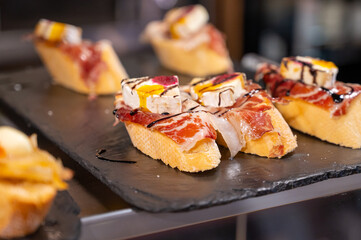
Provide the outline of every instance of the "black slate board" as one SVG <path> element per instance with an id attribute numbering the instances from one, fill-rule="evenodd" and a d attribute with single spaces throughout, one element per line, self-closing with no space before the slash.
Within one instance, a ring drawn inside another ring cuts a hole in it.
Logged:
<path id="1" fill-rule="evenodd" d="M 113 128 L 113 96 L 100 97 L 90 102 L 86 96 L 77 94 L 59 86 L 51 85 L 49 75 L 45 69 L 39 68 L 15 73 L 0 77 L 0 106 L 4 107 L 11 114 L 25 119 L 36 129 L 40 131 L 72 158 L 77 161 L 85 168 L 133 206 L 153 212 L 166 211 L 176 211 L 200 208 L 298 187 L 324 180 L 361 172 L 361 151 L 336 146 L 296 132 L 299 146 L 296 151 L 281 159 L 268 159 L 246 154 L 239 154 L 232 160 L 228 160 L 229 152 L 221 147 L 222 161 L 219 167 L 208 172 L 195 174 L 182 173 L 144 155 L 133 147 L 122 123 Z M 162 70 L 154 58 L 145 56 L 122 59 L 130 76 L 154 75 L 167 73 Z M 118 159 L 137 161 L 131 164 L 103 161 L 95 157 L 96 149 L 107 148 L 107 154 L 119 153 Z"/>
<path id="2" fill-rule="evenodd" d="M 18 238 L 15 240 L 75 240 L 79 238 L 80 234 L 81 224 L 78 215 L 80 212 L 80 210 L 67 191 L 58 192 L 58 193 L 53 203 L 51 208 L 44 221 L 38 230 L 34 233 L 28 236 L 22 238 Z"/>

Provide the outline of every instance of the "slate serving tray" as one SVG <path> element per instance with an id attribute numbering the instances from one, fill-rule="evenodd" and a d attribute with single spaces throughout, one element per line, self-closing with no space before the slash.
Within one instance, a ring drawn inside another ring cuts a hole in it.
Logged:
<path id="1" fill-rule="evenodd" d="M 37 68 L 11 74 L 0 76 L 0 105 L 10 114 L 24 119 L 35 129 L 40 131 L 72 158 L 80 164 L 129 203 L 138 208 L 154 212 L 165 211 L 177 211 L 201 208 L 256 196 L 277 192 L 306 185 L 331 178 L 340 177 L 361 172 L 361 151 L 336 146 L 296 132 L 299 147 L 294 152 L 281 159 L 268 159 L 246 154 L 238 154 L 233 160 L 229 160 L 229 154 L 227 149 L 221 147 L 222 161 L 219 167 L 207 172 L 194 174 L 182 173 L 146 156 L 133 147 L 122 122 L 113 128 L 114 117 L 112 113 L 113 107 L 113 96 L 99 97 L 91 102 L 86 96 L 75 93 L 62 87 L 50 84 L 51 80 L 49 75 L 44 68 Z M 132 58 L 122 59 L 130 76 L 155 75 L 167 73 L 162 70 L 154 59 L 144 56 L 140 58 Z M 96 150 L 101 148 L 108 149 L 104 156 L 130 161 L 137 161 L 133 164 L 105 161 L 95 158 Z M 190 80 L 184 77 L 184 81 Z"/>

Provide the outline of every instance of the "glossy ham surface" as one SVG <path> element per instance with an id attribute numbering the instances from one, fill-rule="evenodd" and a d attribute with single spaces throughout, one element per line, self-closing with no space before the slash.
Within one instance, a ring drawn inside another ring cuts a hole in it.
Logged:
<path id="1" fill-rule="evenodd" d="M 237 130 L 248 136 L 248 138 L 253 140 L 261 138 L 266 132 L 270 132 L 274 129 L 269 114 L 265 111 L 272 109 L 273 106 L 271 102 L 267 93 L 257 84 L 249 82 L 246 86 L 247 93 L 241 97 L 237 99 L 236 103 L 226 112 L 222 116 L 230 120 Z"/>
<path id="2" fill-rule="evenodd" d="M 329 111 L 332 117 L 342 116 L 347 113 L 347 108 L 351 103 L 361 92 L 361 85 L 357 84 L 353 84 L 336 81 L 332 88 L 326 88 L 315 85 L 309 85 L 299 81 L 284 79 L 279 72 L 279 68 L 276 66 L 268 64 L 264 64 L 257 70 L 255 78 L 257 80 L 263 80 L 267 86 L 268 91 L 272 94 L 273 97 L 285 97 L 301 99 L 307 102 L 318 106 Z"/>
<path id="3" fill-rule="evenodd" d="M 126 121 L 139 124 L 149 129 L 158 131 L 164 134 L 175 142 L 180 145 L 182 149 L 186 151 L 191 149 L 199 141 L 207 138 L 216 139 L 216 130 L 206 121 L 205 112 L 200 112 L 194 113 L 188 112 L 172 115 L 165 115 L 138 110 L 134 110 L 122 103 L 119 108 L 114 111 L 116 118 L 124 122 Z"/>
<path id="4" fill-rule="evenodd" d="M 95 84 L 99 78 L 100 73 L 105 70 L 107 66 L 103 60 L 102 62 L 102 54 L 100 44 L 88 42 L 89 41 L 84 41 L 80 44 L 60 43 L 60 49 L 67 55 L 75 62 L 77 63 L 80 69 L 81 78 L 84 80 L 85 84 L 89 87 Z"/>

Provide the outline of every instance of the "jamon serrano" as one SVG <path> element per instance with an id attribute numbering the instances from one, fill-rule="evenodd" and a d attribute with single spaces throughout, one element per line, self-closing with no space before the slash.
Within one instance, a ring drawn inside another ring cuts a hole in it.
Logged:
<path id="1" fill-rule="evenodd" d="M 120 121 L 124 122 L 133 144 L 136 147 L 144 153 L 155 159 L 160 159 L 166 164 L 181 171 L 194 172 L 209 170 L 217 167 L 220 162 L 220 153 L 215 141 L 217 135 L 215 130 L 208 120 L 204 111 L 182 111 L 182 102 L 179 89 L 178 80 L 176 76 L 153 77 L 155 78 L 146 77 L 135 79 L 127 79 L 122 81 L 122 92 L 116 96 L 115 109 L 116 122 Z M 164 89 L 155 92 L 154 89 Z"/>
<path id="2" fill-rule="evenodd" d="M 37 24 L 33 36 L 34 45 L 39 55 L 53 78 L 54 82 L 77 92 L 88 94 L 92 97 L 103 94 L 111 94 L 115 93 L 121 89 L 120 81 L 124 78 L 128 77 L 126 72 L 118 58 L 110 42 L 105 40 L 94 42 L 82 39 L 82 29 L 73 25 L 41 19 Z"/>
<path id="3" fill-rule="evenodd" d="M 343 115 L 347 113 L 347 109 L 351 103 L 361 92 L 361 85 L 358 84 L 344 83 L 337 80 L 331 88 L 322 87 L 315 85 L 310 85 L 300 81 L 295 81 L 283 78 L 279 72 L 277 66 L 265 64 L 257 71 L 256 79 L 263 79 L 273 97 L 286 97 L 297 98 L 313 104 L 330 111 L 332 117 L 335 117 Z"/>
<path id="4" fill-rule="evenodd" d="M 139 124 L 147 128 L 152 131 L 157 131 L 162 133 L 178 144 L 183 150 L 187 151 L 194 147 L 198 141 L 208 138 L 215 140 L 216 138 L 216 131 L 209 123 L 203 120 L 205 113 L 201 112 L 195 113 L 189 113 L 185 112 L 169 116 L 155 113 L 133 110 L 124 104 L 124 105 L 117 109 L 115 113 L 116 116 L 120 121 L 125 122 L 125 121 Z"/>
<path id="5" fill-rule="evenodd" d="M 206 9 L 202 5 L 198 5 L 186 6 L 172 9 L 167 12 L 163 20 L 150 22 L 146 27 L 143 35 L 144 39 L 152 45 L 159 60 L 162 65 L 174 71 L 192 76 L 205 76 L 223 73 L 233 69 L 233 64 L 230 58 L 223 34 L 211 24 L 208 23 L 209 15 Z"/>
<path id="6" fill-rule="evenodd" d="M 227 146 L 230 150 L 232 158 L 240 151 L 246 152 L 268 157 L 281 157 L 291 151 L 297 146 L 296 140 L 288 126 L 281 116 L 272 104 L 271 99 L 266 92 L 262 90 L 260 86 L 251 81 L 247 81 L 245 75 L 240 73 L 235 73 L 231 74 L 226 74 L 210 78 L 201 79 L 197 78 L 190 83 L 190 88 L 189 92 L 207 109 L 213 126 L 218 130 L 220 137 L 217 141 L 221 144 Z M 213 107 L 220 105 L 220 102 L 227 102 L 226 107 Z M 214 102 L 207 100 L 209 95 L 213 96 Z M 229 89 L 226 93 L 223 89 Z M 287 138 L 288 141 L 283 141 Z M 237 141 L 233 140 L 237 138 Z"/>
<path id="7" fill-rule="evenodd" d="M 220 159 L 220 154 L 215 141 L 229 148 L 232 158 L 240 151 L 268 157 L 281 157 L 294 149 L 297 145 L 296 140 L 287 124 L 273 105 L 271 99 L 263 89 L 258 85 L 246 80 L 245 74 L 240 73 L 233 73 L 207 78 L 195 78 L 189 85 L 179 88 L 177 76 L 147 77 L 132 79 L 123 79 L 122 84 L 122 93 L 116 94 L 115 109 L 116 124 L 120 121 L 124 122 L 133 144 L 144 153 L 182 171 L 195 172 L 208 170 L 218 166 Z M 160 79 L 168 81 L 158 81 Z"/>
<path id="8" fill-rule="evenodd" d="M 336 80 L 337 68 L 333 63 L 307 57 L 291 57 L 282 59 L 281 67 L 268 64 L 262 64 L 256 73 L 255 79 L 264 81 L 269 92 L 273 96 L 288 101 L 288 104 L 275 104 L 291 127 L 303 132 L 317 137 L 323 140 L 346 147 L 357 148 L 361 148 L 361 128 L 360 124 L 361 110 L 361 85 L 341 82 Z"/>

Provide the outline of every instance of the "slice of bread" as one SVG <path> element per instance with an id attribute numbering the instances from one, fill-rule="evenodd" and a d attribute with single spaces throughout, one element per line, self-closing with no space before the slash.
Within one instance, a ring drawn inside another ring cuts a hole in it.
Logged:
<path id="1" fill-rule="evenodd" d="M 274 107 L 266 112 L 271 116 L 272 125 L 274 126 L 274 131 L 265 133 L 260 139 L 254 140 L 247 140 L 246 146 L 244 152 L 272 158 L 278 157 L 279 158 L 294 150 L 297 146 L 296 138 L 293 134 L 289 126 L 278 110 Z"/>
<path id="2" fill-rule="evenodd" d="M 145 154 L 155 159 L 160 159 L 167 165 L 173 168 L 177 168 L 182 171 L 189 172 L 199 172 L 213 169 L 219 165 L 221 156 L 217 145 L 213 139 L 207 138 L 198 142 L 193 148 L 188 151 L 182 151 L 178 144 L 168 137 L 157 131 L 152 131 L 137 123 L 125 122 L 126 128 L 133 144 L 137 148 Z"/>
<path id="3" fill-rule="evenodd" d="M 361 126 L 360 122 L 361 116 L 361 96 L 358 96 L 353 100 L 348 108 L 347 113 L 338 117 L 332 117 L 330 112 L 314 104 L 306 102 L 306 101 L 289 97 L 284 97 L 290 101 L 290 103 L 286 105 L 277 104 L 277 107 L 290 126 L 302 132 L 319 138 L 325 141 L 339 145 L 352 148 L 361 148 Z"/>
<path id="4" fill-rule="evenodd" d="M 0 180 L 0 192 L 1 196 L 0 205 L 0 238 L 9 238 L 25 236 L 35 231 L 39 227 L 49 210 L 56 193 L 56 189 L 52 185 L 40 183 L 24 182 L 8 181 Z"/>
<path id="5" fill-rule="evenodd" d="M 274 130 L 270 132 L 266 132 L 261 138 L 257 139 L 252 139 L 246 135 L 245 138 L 246 143 L 241 151 L 247 153 L 254 154 L 260 156 L 271 158 L 280 158 L 288 153 L 293 151 L 297 146 L 296 136 L 294 136 L 289 126 L 278 110 L 274 106 L 270 109 L 265 112 L 270 115 L 272 124 L 274 128 Z M 227 145 L 221 135 L 222 134 L 218 134 L 217 139 L 217 143 L 223 146 L 227 147 Z"/>
<path id="6" fill-rule="evenodd" d="M 187 50 L 179 44 L 176 40 L 164 38 L 152 38 L 151 43 L 162 65 L 168 68 L 177 72 L 182 73 L 193 76 L 205 76 L 218 74 L 226 72 L 232 69 L 233 65 L 227 54 L 226 56 L 221 55 L 209 48 L 206 44 L 202 44 L 190 50 Z"/>
<path id="7" fill-rule="evenodd" d="M 121 89 L 120 83 L 122 79 L 127 78 L 128 76 L 109 41 L 101 41 L 99 42 L 102 53 L 101 57 L 102 61 L 106 64 L 106 68 L 102 71 L 101 71 L 98 79 L 93 87 L 88 86 L 82 78 L 79 65 L 71 59 L 71 57 L 64 53 L 60 48 L 42 41 L 35 40 L 34 44 L 36 49 L 55 82 L 74 91 L 86 94 L 98 94 L 98 95 L 115 93 Z"/>
<path id="8" fill-rule="evenodd" d="M 35 135 L 28 137 L 18 130 L 4 126 L 0 128 L 0 229 L 0 238 L 7 238 L 22 237 L 33 232 L 39 227 L 49 210 L 57 191 L 65 189 L 67 185 L 63 180 L 72 178 L 72 173 L 70 170 L 63 168 L 62 163 L 46 152 L 38 149 Z"/>

